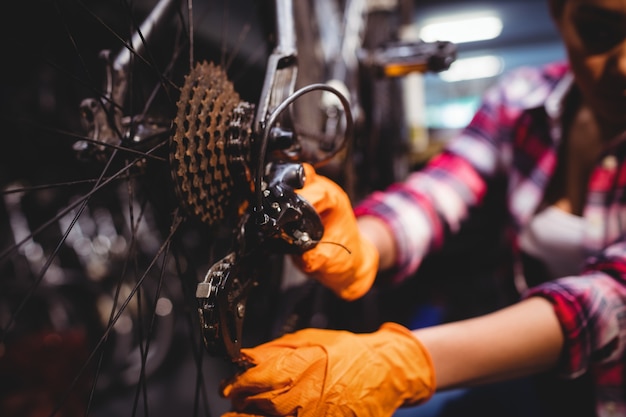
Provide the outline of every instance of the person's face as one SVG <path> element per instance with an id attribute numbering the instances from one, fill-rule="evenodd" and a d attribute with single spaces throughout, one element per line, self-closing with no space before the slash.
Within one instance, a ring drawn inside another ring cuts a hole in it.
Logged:
<path id="1" fill-rule="evenodd" d="M 621 129 L 626 127 L 626 0 L 553 0 L 553 17 L 563 39 L 576 81 L 586 102 L 594 111 L 599 121 Z"/>

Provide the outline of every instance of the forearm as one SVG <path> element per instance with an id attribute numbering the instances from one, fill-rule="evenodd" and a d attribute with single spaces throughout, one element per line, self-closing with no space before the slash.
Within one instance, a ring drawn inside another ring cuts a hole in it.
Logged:
<path id="1" fill-rule="evenodd" d="M 532 374 L 550 369 L 556 365 L 562 350 L 564 339 L 560 324 L 550 302 L 540 297 L 532 297 L 512 306 L 487 315 L 462 321 L 416 330 L 413 332 L 431 354 L 434 366 L 438 390 L 498 381 Z"/>
<path id="2" fill-rule="evenodd" d="M 358 226 L 362 236 L 372 242 L 377 249 L 379 254 L 379 270 L 385 270 L 390 268 L 394 265 L 396 258 L 396 252 L 395 241 L 392 233 L 383 221 L 373 216 L 362 216 L 358 218 Z"/>

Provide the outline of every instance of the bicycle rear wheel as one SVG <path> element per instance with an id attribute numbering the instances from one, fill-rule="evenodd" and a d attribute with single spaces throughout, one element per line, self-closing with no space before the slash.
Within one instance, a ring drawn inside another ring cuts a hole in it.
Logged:
<path id="1" fill-rule="evenodd" d="M 260 90 L 268 47 L 263 11 L 239 1 L 198 3 L 190 16 L 186 3 L 175 4 L 172 15 L 152 37 L 129 43 L 130 37 L 157 2 L 148 1 L 71 0 L 67 1 L 10 2 L 3 16 L 9 62 L 1 84 L 3 131 L 0 179 L 2 189 L 0 239 L 0 369 L 3 375 L 0 406 L 1 415 L 97 416 L 102 415 L 218 415 L 230 405 L 217 395 L 219 381 L 233 372 L 229 364 L 204 353 L 195 306 L 195 286 L 208 267 L 220 256 L 220 243 L 230 241 L 230 225 L 211 227 L 186 214 L 175 192 L 168 158 L 171 122 L 176 114 L 176 101 L 191 64 L 201 60 L 209 60 L 224 68 L 242 97 L 254 103 Z M 90 141 L 84 124 L 97 116 L 87 104 L 107 103 L 106 66 L 99 51 L 110 49 L 112 58 L 128 51 L 128 91 L 123 101 L 111 106 L 106 118 L 122 114 L 112 133 L 119 141 L 103 147 Z M 33 27 L 40 36 L 32 39 Z M 81 108 L 84 98 L 93 99 Z"/>

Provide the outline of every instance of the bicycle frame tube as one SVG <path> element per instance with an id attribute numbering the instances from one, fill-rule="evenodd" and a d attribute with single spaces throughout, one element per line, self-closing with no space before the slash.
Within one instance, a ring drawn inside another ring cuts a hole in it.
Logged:
<path id="1" fill-rule="evenodd" d="M 264 125 L 269 114 L 294 92 L 297 73 L 297 53 L 293 6 L 292 0 L 275 0 L 275 22 L 276 44 L 268 60 L 265 78 L 256 113 L 255 131 L 258 135 L 263 131 Z"/>
<path id="2" fill-rule="evenodd" d="M 141 56 L 145 49 L 145 44 L 154 33 L 158 32 L 164 23 L 169 19 L 180 0 L 159 0 L 148 16 L 142 23 L 138 29 L 133 33 L 129 47 L 123 48 L 117 55 L 112 63 L 113 77 L 110 87 L 106 91 L 111 93 L 111 98 L 114 103 L 121 106 L 125 97 L 127 84 L 128 70 L 132 56 L 137 55 Z M 129 49 L 133 49 L 134 53 Z"/>

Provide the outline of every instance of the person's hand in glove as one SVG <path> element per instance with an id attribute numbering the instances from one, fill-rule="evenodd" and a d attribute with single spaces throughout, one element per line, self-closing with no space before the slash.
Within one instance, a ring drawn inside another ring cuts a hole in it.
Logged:
<path id="1" fill-rule="evenodd" d="M 399 406 L 418 404 L 430 398 L 435 390 L 435 376 L 429 353 L 411 332 L 399 324 L 385 322 L 377 332 L 358 334 L 338 330 L 306 329 L 282 337 L 254 348 L 242 349 L 243 356 L 254 365 L 223 387 L 222 394 L 232 400 L 235 412 L 226 413 L 223 417 L 262 416 L 299 416 L 303 417 L 324 416 L 391 416 Z"/>
<path id="2" fill-rule="evenodd" d="M 306 180 L 304 187 L 295 191 L 313 206 L 319 215 L 324 226 L 324 233 L 320 243 L 314 248 L 299 256 L 293 256 L 294 262 L 303 272 L 312 276 L 345 300 L 354 300 L 364 295 L 371 287 L 374 281 L 378 270 L 379 254 L 375 246 L 360 234 L 349 197 L 339 185 L 326 177 L 317 174 L 311 165 L 304 163 Z"/>

